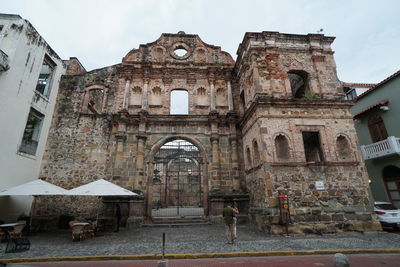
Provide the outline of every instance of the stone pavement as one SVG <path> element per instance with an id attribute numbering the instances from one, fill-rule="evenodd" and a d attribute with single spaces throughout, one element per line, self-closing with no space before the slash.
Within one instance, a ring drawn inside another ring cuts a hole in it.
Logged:
<path id="1" fill-rule="evenodd" d="M 131 230 L 123 229 L 119 233 L 105 232 L 96 237 L 87 239 L 81 242 L 72 242 L 69 230 L 52 233 L 39 233 L 29 236 L 31 247 L 29 251 L 4 254 L 6 243 L 0 243 L 0 259 L 23 258 L 58 257 L 81 256 L 128 255 L 161 254 L 161 247 L 162 233 L 166 232 L 166 254 L 228 253 L 232 253 L 232 257 L 236 254 L 243 252 L 294 251 L 369 249 L 400 249 L 400 235 L 388 233 L 354 234 L 347 233 L 342 235 L 330 236 L 284 237 L 265 236 L 248 225 L 238 225 L 238 243 L 234 245 L 225 244 L 223 225 L 206 225 L 202 226 L 168 227 L 144 227 Z"/>
<path id="2" fill-rule="evenodd" d="M 289 256 L 251 257 L 229 258 L 195 259 L 166 260 L 168 267 L 215 267 L 219 266 L 240 267 L 247 267 L 245 266 L 258 267 L 270 266 L 279 267 L 310 267 L 314 266 L 323 267 L 323 266 L 330 267 L 334 266 L 333 264 L 332 255 L 315 255 L 313 256 Z M 120 261 L 111 260 L 109 261 L 101 261 L 49 262 L 23 263 L 10 264 L 6 267 L 92 267 L 90 266 L 103 267 L 111 266 L 116 267 L 155 267 L 159 266 L 157 260 L 118 260 Z M 388 267 L 399 267 L 400 254 L 355 254 L 347 256 L 351 267 L 377 267 L 381 266 Z"/>

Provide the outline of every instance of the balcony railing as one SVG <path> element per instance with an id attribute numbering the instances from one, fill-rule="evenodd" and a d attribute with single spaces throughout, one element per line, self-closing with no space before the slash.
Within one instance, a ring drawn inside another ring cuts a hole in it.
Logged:
<path id="1" fill-rule="evenodd" d="M 5 54 L 1 49 L 0 51 L 0 73 L 1 71 L 5 71 L 9 68 L 8 63 L 8 58 L 7 54 Z"/>
<path id="2" fill-rule="evenodd" d="M 391 136 L 386 139 L 372 144 L 366 145 L 361 146 L 361 150 L 363 155 L 364 160 L 366 160 L 383 157 L 395 154 L 399 154 L 400 156 L 400 138 L 392 136 Z"/>

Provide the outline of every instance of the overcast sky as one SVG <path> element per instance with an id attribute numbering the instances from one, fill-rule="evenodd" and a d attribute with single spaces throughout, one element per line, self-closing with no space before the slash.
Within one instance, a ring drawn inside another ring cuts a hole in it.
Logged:
<path id="1" fill-rule="evenodd" d="M 30 21 L 61 58 L 77 57 L 87 70 L 91 70 L 119 63 L 124 55 L 141 44 L 153 42 L 164 32 L 175 33 L 181 30 L 192 34 L 198 34 L 204 42 L 219 46 L 236 58 L 236 51 L 246 32 L 276 31 L 299 34 L 315 33 L 322 28 L 325 35 L 337 37 L 333 44 L 339 79 L 348 82 L 378 82 L 400 69 L 400 0 L 365 0 L 361 1 L 341 0 L 274 0 L 247 1 L 239 0 L 214 1 L 202 0 L 115 0 L 111 1 L 97 0 L 1 0 L 0 13 L 18 14 Z"/>

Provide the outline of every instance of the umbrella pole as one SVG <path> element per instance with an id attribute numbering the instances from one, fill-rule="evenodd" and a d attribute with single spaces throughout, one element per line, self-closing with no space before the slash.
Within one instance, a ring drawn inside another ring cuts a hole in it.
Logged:
<path id="1" fill-rule="evenodd" d="M 28 234 L 32 233 L 31 232 L 32 226 L 32 221 L 33 213 L 36 203 L 36 196 L 33 196 L 32 204 L 31 206 L 29 222 Z"/>
<path id="2" fill-rule="evenodd" d="M 96 233 L 97 231 L 98 225 L 98 221 L 100 206 L 100 204 L 99 204 L 97 209 L 96 222 Z M 98 197 L 99 201 L 101 198 L 102 197 Z"/>

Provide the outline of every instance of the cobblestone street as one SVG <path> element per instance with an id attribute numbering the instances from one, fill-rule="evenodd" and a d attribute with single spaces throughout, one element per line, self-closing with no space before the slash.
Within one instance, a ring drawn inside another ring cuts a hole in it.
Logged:
<path id="1" fill-rule="evenodd" d="M 122 229 L 119 233 L 109 232 L 103 232 L 98 236 L 79 242 L 72 242 L 69 230 L 52 233 L 39 233 L 29 236 L 31 243 L 30 250 L 23 252 L 5 254 L 6 243 L 0 243 L 0 258 L 27 258 L 73 256 L 123 255 L 161 254 L 161 247 L 162 233 L 166 232 L 166 254 L 218 253 L 241 252 L 284 251 L 342 249 L 400 249 L 400 235 L 391 233 L 357 234 L 346 233 L 342 235 L 330 236 L 284 237 L 273 237 L 264 235 L 247 225 L 239 225 L 238 230 L 239 242 L 235 245 L 225 244 L 222 225 L 205 225 L 205 226 L 159 227 L 146 227 L 130 230 Z"/>

